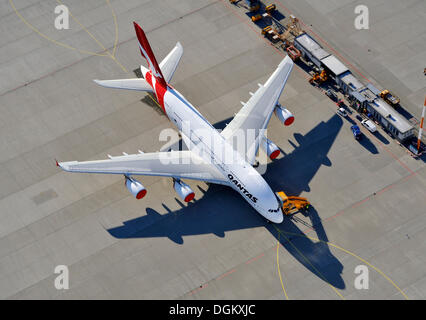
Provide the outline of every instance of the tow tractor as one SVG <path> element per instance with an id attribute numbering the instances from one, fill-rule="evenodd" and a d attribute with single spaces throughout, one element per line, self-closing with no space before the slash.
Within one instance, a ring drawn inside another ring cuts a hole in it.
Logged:
<path id="1" fill-rule="evenodd" d="M 306 199 L 308 198 L 294 196 L 290 196 L 286 195 L 283 191 L 280 191 L 276 193 L 281 199 L 282 201 L 282 210 L 285 215 L 291 215 L 295 213 L 300 211 L 309 209 L 310 205 L 310 202 Z"/>

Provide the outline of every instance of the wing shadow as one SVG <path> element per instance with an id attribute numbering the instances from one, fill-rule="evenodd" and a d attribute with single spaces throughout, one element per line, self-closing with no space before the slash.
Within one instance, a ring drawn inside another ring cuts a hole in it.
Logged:
<path id="1" fill-rule="evenodd" d="M 277 239 L 286 250 L 306 268 L 318 277 L 326 281 L 337 288 L 344 289 L 345 285 L 341 274 L 344 267 L 331 252 L 327 244 L 328 239 L 320 218 L 315 209 L 311 208 L 309 217 L 316 233 L 316 237 L 324 242 L 315 242 L 304 236 L 304 233 L 292 219 L 285 219 L 281 225 L 269 224 L 258 214 L 233 190 L 227 187 L 218 185 L 209 185 L 208 191 L 198 187 L 203 194 L 200 198 L 186 206 L 176 199 L 183 208 L 173 211 L 163 204 L 164 210 L 161 214 L 152 208 L 146 208 L 146 215 L 128 221 L 124 221 L 122 225 L 107 230 L 114 237 L 119 239 L 136 238 L 166 237 L 178 244 L 184 244 L 184 236 L 193 236 L 207 234 L 214 234 L 219 237 L 225 237 L 226 232 L 237 230 L 264 227 Z M 298 145 L 294 144 L 295 150 L 270 164 L 264 177 L 273 190 L 284 190 L 291 195 L 298 195 L 304 191 L 310 192 L 309 183 L 322 165 L 331 166 L 332 164 L 327 155 L 337 136 L 342 126 L 343 122 L 339 116 L 335 115 L 326 122 L 322 122 L 305 135 L 293 134 Z M 215 125 L 216 129 L 222 127 L 231 119 L 227 119 Z M 289 234 L 296 234 L 301 236 L 293 236 Z"/>

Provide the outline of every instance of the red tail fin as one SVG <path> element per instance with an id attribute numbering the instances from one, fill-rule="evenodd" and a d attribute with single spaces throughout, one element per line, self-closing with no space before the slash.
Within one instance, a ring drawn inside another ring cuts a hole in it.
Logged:
<path id="1" fill-rule="evenodd" d="M 139 44 L 140 50 L 143 57 L 146 59 L 152 74 L 155 78 L 156 82 L 160 84 L 164 87 L 167 86 L 166 82 L 160 69 L 145 34 L 141 27 L 134 21 L 134 25 Z"/>

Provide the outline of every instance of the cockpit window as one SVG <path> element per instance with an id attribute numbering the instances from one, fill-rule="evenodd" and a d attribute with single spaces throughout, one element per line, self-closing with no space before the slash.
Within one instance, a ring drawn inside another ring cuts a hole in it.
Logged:
<path id="1" fill-rule="evenodd" d="M 269 209 L 268 212 L 279 212 L 282 205 L 283 205 L 283 201 L 275 192 L 274 194 L 275 196 L 278 201 L 279 205 L 277 209 Z"/>

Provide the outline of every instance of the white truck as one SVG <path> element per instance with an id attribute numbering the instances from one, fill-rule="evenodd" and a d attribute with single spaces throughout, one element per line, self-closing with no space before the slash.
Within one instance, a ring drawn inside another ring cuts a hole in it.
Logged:
<path id="1" fill-rule="evenodd" d="M 365 127 L 371 132 L 373 133 L 377 131 L 377 129 L 375 125 L 372 120 L 366 119 L 365 119 L 361 121 L 361 124 Z"/>

